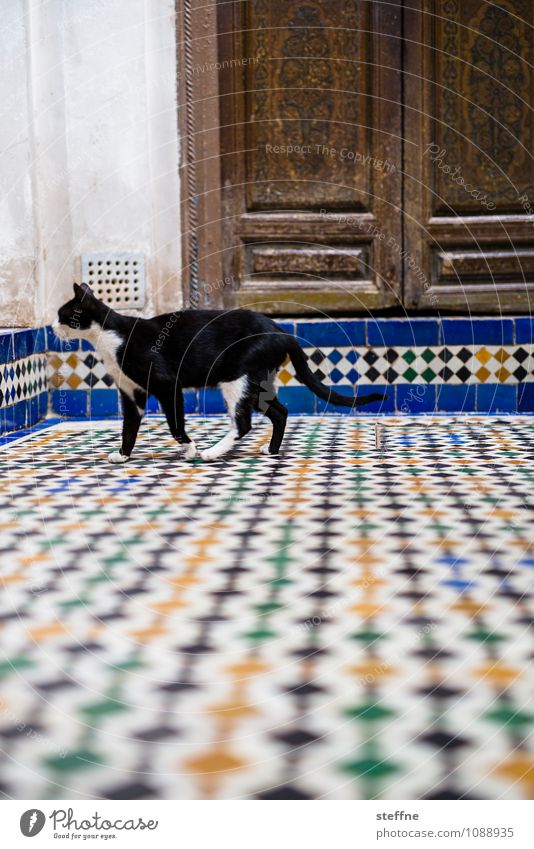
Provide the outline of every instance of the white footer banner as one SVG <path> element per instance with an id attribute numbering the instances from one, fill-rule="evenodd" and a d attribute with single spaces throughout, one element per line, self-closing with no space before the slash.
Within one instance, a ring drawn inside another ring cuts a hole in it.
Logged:
<path id="1" fill-rule="evenodd" d="M 283 802 L 279 801 L 10 801 L 0 802 L 0 840 L 4 847 L 55 847 L 67 844 L 158 847 L 169 845 L 197 849 L 212 846 L 218 849 L 284 849 L 288 847 L 311 849 L 364 849 L 375 846 L 417 849 L 439 849 L 484 846 L 512 849 L 533 849 L 534 802 L 504 801 L 430 801 L 426 802 L 324 801 Z"/>

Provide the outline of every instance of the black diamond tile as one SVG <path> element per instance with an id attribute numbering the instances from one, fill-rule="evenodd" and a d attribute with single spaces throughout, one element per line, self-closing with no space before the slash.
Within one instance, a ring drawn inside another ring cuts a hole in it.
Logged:
<path id="1" fill-rule="evenodd" d="M 256 795 L 256 799 L 267 800 L 310 800 L 315 798 L 293 785 L 284 785 L 263 792 Z"/>
<path id="2" fill-rule="evenodd" d="M 133 738 L 144 742 L 157 742 L 165 739 L 177 737 L 179 732 L 175 729 L 162 725 L 145 730 L 141 730 L 132 734 Z"/>
<path id="3" fill-rule="evenodd" d="M 520 382 L 522 382 L 528 374 L 528 373 L 525 368 L 521 365 L 520 364 L 513 372 L 514 377 Z"/>
<path id="4" fill-rule="evenodd" d="M 316 349 L 310 356 L 309 358 L 317 365 L 321 364 L 325 358 L 325 356 L 320 350 Z"/>
<path id="5" fill-rule="evenodd" d="M 11 740 L 26 736 L 30 737 L 33 736 L 41 736 L 45 730 L 43 726 L 23 723 L 19 725 L 11 725 L 0 729 L 0 736 L 7 740 Z"/>
<path id="6" fill-rule="evenodd" d="M 97 365 L 98 361 L 91 352 L 84 358 L 84 362 L 87 367 L 91 369 L 93 368 Z"/>
<path id="7" fill-rule="evenodd" d="M 456 356 L 465 364 L 467 361 L 473 357 L 473 351 L 467 348 L 463 347 L 457 354 Z"/>
<path id="8" fill-rule="evenodd" d="M 519 363 L 523 363 L 527 358 L 532 358 L 532 354 L 521 347 L 518 347 L 514 352 L 513 356 Z"/>
<path id="9" fill-rule="evenodd" d="M 299 748 L 315 742 L 320 739 L 318 736 L 301 729 L 292 729 L 273 735 L 275 739 L 283 743 L 290 749 Z"/>
<path id="10" fill-rule="evenodd" d="M 439 375 L 443 380 L 444 382 L 448 382 L 454 375 L 454 372 L 447 366 L 444 367 L 444 368 L 440 370 Z"/>
<path id="11" fill-rule="evenodd" d="M 303 681 L 305 682 L 298 683 L 293 686 L 289 686 L 284 688 L 286 692 L 292 695 L 305 696 L 312 696 L 320 693 L 324 693 L 324 688 L 310 681 Z"/>
<path id="12" fill-rule="evenodd" d="M 157 789 L 145 783 L 137 782 L 133 782 L 128 784 L 120 785 L 109 790 L 104 790 L 101 798 L 109 800 L 141 800 L 143 799 L 152 800 L 161 798 L 160 793 Z"/>
<path id="13" fill-rule="evenodd" d="M 462 690 L 442 684 L 436 684 L 416 690 L 424 697 L 433 697 L 440 700 L 450 699 L 452 698 L 456 699 L 462 695 Z"/>
<path id="14" fill-rule="evenodd" d="M 93 387 L 97 382 L 98 384 L 98 379 L 96 375 L 92 372 L 89 372 L 84 379 L 84 382 L 91 387 Z"/>
<path id="15" fill-rule="evenodd" d="M 432 800 L 467 800 L 476 800 L 477 797 L 454 787 L 445 787 L 447 788 L 433 790 L 423 796 L 422 799 L 431 801 Z"/>
<path id="16" fill-rule="evenodd" d="M 463 366 L 458 370 L 457 375 L 462 382 L 463 383 L 467 382 L 471 377 L 472 375 L 472 371 L 464 366 Z"/>
<path id="17" fill-rule="evenodd" d="M 377 354 L 372 350 L 368 350 L 363 356 L 363 358 L 365 362 L 372 366 L 379 358 Z"/>

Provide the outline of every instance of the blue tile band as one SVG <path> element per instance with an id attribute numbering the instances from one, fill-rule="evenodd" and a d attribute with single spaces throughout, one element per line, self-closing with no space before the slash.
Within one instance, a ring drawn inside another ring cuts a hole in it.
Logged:
<path id="1" fill-rule="evenodd" d="M 475 318 L 398 318 L 282 319 L 279 323 L 284 330 L 297 336 L 319 380 L 345 395 L 382 392 L 388 396 L 385 401 L 356 409 L 357 415 L 447 413 L 534 413 L 534 320 L 530 317 L 479 317 Z M 90 343 L 79 340 L 59 340 L 50 328 L 8 329 L 0 332 L 0 434 L 29 427 L 46 417 L 48 409 L 60 417 L 116 417 L 121 415 L 118 391 Z M 279 397 L 292 414 L 353 413 L 349 408 L 337 407 L 319 399 L 297 381 L 290 363 L 285 363 L 279 373 Z M 187 413 L 216 414 L 225 411 L 222 396 L 217 389 L 186 390 L 185 405 Z M 148 399 L 147 414 L 162 414 L 156 399 Z"/>
<path id="2" fill-rule="evenodd" d="M 46 335 L 45 328 L 37 329 L 6 331 L 0 332 L 0 434 L 32 426 L 47 414 L 48 398 Z"/>

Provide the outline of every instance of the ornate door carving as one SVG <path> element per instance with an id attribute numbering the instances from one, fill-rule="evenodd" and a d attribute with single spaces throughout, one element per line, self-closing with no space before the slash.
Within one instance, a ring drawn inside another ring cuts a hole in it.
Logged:
<path id="1" fill-rule="evenodd" d="M 356 311 L 399 304 L 402 266 L 401 205 L 400 4 L 369 3 L 363 0 L 251 0 L 241 3 L 219 3 L 221 145 L 224 301 L 227 305 L 247 305 L 269 312 Z"/>
<path id="2" fill-rule="evenodd" d="M 185 0 L 181 31 L 189 32 L 189 59 L 183 75 L 184 152 L 185 271 L 190 271 L 189 299 L 197 305 L 246 305 L 272 313 L 359 312 L 403 305 L 408 309 L 507 312 L 530 310 L 534 284 L 534 7 L 532 0 L 415 0 L 384 3 L 365 0 Z"/>
<path id="3" fill-rule="evenodd" d="M 479 0 L 412 0 L 405 12 L 405 105 L 405 230 L 406 234 L 405 303 L 409 307 L 503 312 L 528 309 L 534 293 L 534 95 L 533 46 L 534 4 L 529 0 L 505 0 L 497 5 Z M 424 269 L 424 276 L 418 279 L 415 268 Z"/>

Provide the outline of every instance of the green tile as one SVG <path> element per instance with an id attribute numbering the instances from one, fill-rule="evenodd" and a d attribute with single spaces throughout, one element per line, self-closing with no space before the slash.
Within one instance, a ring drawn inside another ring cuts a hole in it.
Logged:
<path id="1" fill-rule="evenodd" d="M 426 368 L 422 373 L 423 378 L 427 383 L 431 383 L 436 377 L 436 373 L 430 368 Z"/>

